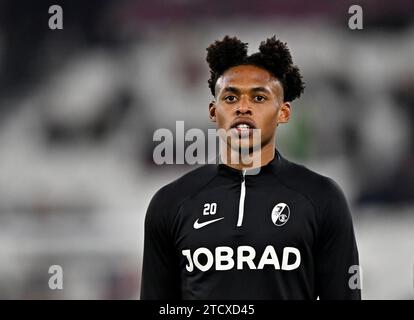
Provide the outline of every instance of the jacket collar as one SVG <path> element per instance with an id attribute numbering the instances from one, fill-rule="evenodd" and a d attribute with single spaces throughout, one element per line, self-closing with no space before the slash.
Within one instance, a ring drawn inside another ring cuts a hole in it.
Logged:
<path id="1" fill-rule="evenodd" d="M 265 165 L 260 167 L 261 168 L 245 170 L 245 175 L 250 176 L 259 176 L 265 173 L 276 172 L 277 170 L 285 160 L 277 149 L 275 149 L 275 155 L 273 159 Z M 223 163 L 218 163 L 217 168 L 219 175 L 231 176 L 239 178 L 243 175 L 243 170 L 239 170 L 231 167 Z M 220 159 L 220 157 L 217 158 Z"/>

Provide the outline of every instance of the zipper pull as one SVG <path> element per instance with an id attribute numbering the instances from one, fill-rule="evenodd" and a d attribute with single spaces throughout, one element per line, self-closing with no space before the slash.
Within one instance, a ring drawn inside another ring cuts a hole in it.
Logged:
<path id="1" fill-rule="evenodd" d="M 246 189 L 245 184 L 245 178 L 246 170 L 243 169 L 241 175 L 241 187 L 240 191 L 239 208 L 238 216 L 237 227 L 238 227 L 242 226 L 244 211 L 244 205 Z"/>

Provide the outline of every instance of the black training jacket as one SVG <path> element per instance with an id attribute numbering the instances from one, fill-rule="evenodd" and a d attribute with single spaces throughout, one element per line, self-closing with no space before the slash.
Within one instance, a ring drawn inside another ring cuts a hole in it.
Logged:
<path id="1" fill-rule="evenodd" d="M 276 150 L 276 156 L 255 175 L 234 169 L 223 164 L 208 164 L 194 170 L 160 189 L 153 197 L 148 208 L 145 220 L 144 250 L 141 289 L 141 299 L 315 299 L 361 299 L 361 291 L 355 288 L 355 266 L 359 264 L 357 248 L 350 211 L 343 193 L 333 180 L 287 160 Z"/>

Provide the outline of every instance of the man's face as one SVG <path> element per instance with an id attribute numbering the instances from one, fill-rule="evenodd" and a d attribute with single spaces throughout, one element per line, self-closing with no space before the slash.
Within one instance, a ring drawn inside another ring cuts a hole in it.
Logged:
<path id="1" fill-rule="evenodd" d="M 229 69 L 217 80 L 215 91 L 216 95 L 215 100 L 211 102 L 209 107 L 210 117 L 213 122 L 217 122 L 217 128 L 232 132 L 232 137 L 237 137 L 242 148 L 248 147 L 250 150 L 254 146 L 262 148 L 266 146 L 273 148 L 275 147 L 275 132 L 277 124 L 288 122 L 290 115 L 290 104 L 287 102 L 283 102 L 283 88 L 279 81 L 264 69 L 251 65 L 240 65 Z M 261 135 L 255 138 L 252 134 L 253 129 L 261 129 Z"/>

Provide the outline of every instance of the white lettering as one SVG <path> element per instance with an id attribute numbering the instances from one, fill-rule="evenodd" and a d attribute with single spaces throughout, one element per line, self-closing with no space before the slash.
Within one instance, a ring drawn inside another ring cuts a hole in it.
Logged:
<path id="1" fill-rule="evenodd" d="M 232 260 L 233 254 L 233 249 L 229 247 L 221 246 L 223 247 L 217 247 L 215 251 L 216 259 L 216 270 L 229 270 L 233 268 L 235 264 L 233 258 Z M 224 266 L 223 262 L 225 262 Z"/>
<path id="2" fill-rule="evenodd" d="M 213 255 L 209 249 L 203 247 L 196 250 L 195 251 L 193 257 L 194 265 L 199 269 L 202 271 L 208 271 L 212 266 L 214 262 L 214 258 Z M 202 265 L 199 261 L 199 257 L 202 253 L 203 254 L 207 257 L 207 261 L 205 265 Z"/>
<path id="3" fill-rule="evenodd" d="M 280 265 L 275 251 L 274 247 L 269 245 L 269 246 L 266 247 L 260 260 L 258 267 L 258 269 L 263 269 L 264 266 L 268 264 L 269 265 L 274 265 L 275 270 L 276 269 L 280 269 Z"/>
<path id="4" fill-rule="evenodd" d="M 301 258 L 300 253 L 298 249 L 293 247 L 285 247 L 283 251 L 282 266 L 282 270 L 285 270 L 290 271 L 288 270 L 293 270 L 299 267 L 301 260 Z M 294 254 L 296 257 L 296 259 L 294 263 L 290 265 L 288 263 L 289 259 L 289 255 L 290 253 Z"/>
<path id="5" fill-rule="evenodd" d="M 182 250 L 182 254 L 188 259 L 188 265 L 186 265 L 186 269 L 188 272 L 192 272 L 194 268 L 194 267 L 191 257 L 191 251 L 188 249 L 184 250 Z"/>
<path id="6" fill-rule="evenodd" d="M 253 259 L 255 258 L 256 254 L 255 249 L 249 246 L 239 246 L 237 249 L 237 254 L 238 258 L 237 265 L 237 269 L 243 269 L 243 264 L 245 261 L 248 265 L 250 269 L 256 269 L 256 267 L 254 264 Z M 249 254 L 245 256 L 243 253 L 245 252 Z"/>
<path id="7" fill-rule="evenodd" d="M 194 266 L 204 272 L 209 270 L 214 265 L 216 270 L 221 271 L 231 270 L 237 265 L 237 270 L 242 270 L 247 264 L 247 268 L 254 270 L 255 269 L 262 269 L 267 265 L 273 266 L 275 270 L 283 270 L 290 271 L 298 268 L 301 263 L 301 255 L 299 249 L 292 247 L 286 247 L 283 249 L 282 266 L 280 267 L 279 259 L 275 249 L 272 245 L 268 245 L 264 250 L 256 267 L 254 260 L 256 256 L 256 252 L 254 248 L 250 246 L 238 246 L 236 250 L 227 246 L 220 246 L 215 248 L 214 253 L 207 248 L 203 247 L 196 249 L 192 255 L 190 249 L 182 250 L 182 254 L 187 258 L 186 270 L 190 272 L 194 271 Z M 206 258 L 205 262 L 200 262 L 200 255 L 204 255 Z M 289 260 L 293 254 L 295 259 L 290 265 Z M 238 253 L 234 256 L 235 251 Z"/>

